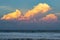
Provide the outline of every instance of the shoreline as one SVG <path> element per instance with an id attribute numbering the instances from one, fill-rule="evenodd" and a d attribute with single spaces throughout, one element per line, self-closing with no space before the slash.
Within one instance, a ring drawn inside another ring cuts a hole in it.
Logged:
<path id="1" fill-rule="evenodd" d="M 60 30 L 0 30 L 0 32 L 33 32 L 31 33 L 36 32 L 60 32 Z"/>

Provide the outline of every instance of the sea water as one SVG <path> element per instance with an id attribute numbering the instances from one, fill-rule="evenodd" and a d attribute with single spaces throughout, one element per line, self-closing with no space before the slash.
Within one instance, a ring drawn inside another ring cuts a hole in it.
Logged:
<path id="1" fill-rule="evenodd" d="M 25 39 L 29 38 L 30 39 L 60 39 L 60 33 L 50 32 L 41 32 L 37 33 L 39 32 L 35 33 L 29 33 L 17 32 L 0 32 L 0 40 L 4 39 L 8 40 L 6 39 L 21 39 L 21 38 Z"/>

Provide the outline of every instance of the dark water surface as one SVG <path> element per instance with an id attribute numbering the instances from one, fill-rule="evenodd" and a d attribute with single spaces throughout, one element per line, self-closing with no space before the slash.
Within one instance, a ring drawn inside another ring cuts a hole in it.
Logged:
<path id="1" fill-rule="evenodd" d="M 40 39 L 45 39 L 43 40 L 47 39 L 45 40 L 49 39 L 54 40 L 52 39 L 57 40 L 59 39 L 60 40 L 60 33 L 47 32 L 35 33 L 28 33 L 16 32 L 0 32 L 0 40 L 33 40 L 31 39 L 35 40 Z"/>

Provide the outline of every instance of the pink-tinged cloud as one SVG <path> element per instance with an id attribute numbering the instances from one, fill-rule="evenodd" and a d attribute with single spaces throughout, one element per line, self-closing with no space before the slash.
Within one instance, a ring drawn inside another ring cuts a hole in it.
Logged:
<path id="1" fill-rule="evenodd" d="M 54 14 L 49 14 L 47 15 L 39 20 L 41 20 L 41 21 L 49 23 L 52 22 L 57 22 L 57 18 L 58 19 L 56 15 Z"/>

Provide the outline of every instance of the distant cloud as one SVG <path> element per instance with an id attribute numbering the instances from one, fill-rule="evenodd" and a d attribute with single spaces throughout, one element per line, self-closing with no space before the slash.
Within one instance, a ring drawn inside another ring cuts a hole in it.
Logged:
<path id="1" fill-rule="evenodd" d="M 47 15 L 40 20 L 48 23 L 52 22 L 56 22 L 58 18 L 57 17 L 55 14 L 49 14 Z"/>
<path id="2" fill-rule="evenodd" d="M 21 16 L 21 12 L 18 10 L 14 11 L 16 12 L 9 13 L 5 15 L 0 19 L 3 20 L 7 20 L 16 19 L 20 17 Z"/>
<path id="3" fill-rule="evenodd" d="M 0 9 L 12 11 L 14 10 L 14 8 L 7 6 L 0 6 Z"/>
<path id="4" fill-rule="evenodd" d="M 54 13 L 58 16 L 60 16 L 60 13 Z"/>
<path id="5" fill-rule="evenodd" d="M 14 12 L 13 12 L 6 14 L 2 17 L 1 16 L 1 20 L 9 20 L 13 19 L 11 20 L 15 19 L 19 21 L 24 21 L 35 22 L 39 22 L 43 21 L 44 22 L 49 22 L 47 23 L 52 22 L 56 22 L 58 18 L 55 14 L 49 14 L 44 17 L 42 17 L 40 18 L 39 16 L 43 16 L 45 14 L 43 13 L 47 12 L 52 9 L 48 4 L 44 3 L 40 3 L 37 5 L 32 9 L 28 11 L 23 15 L 22 14 L 21 10 L 18 10 L 18 9 Z M 36 15 L 40 15 L 38 16 L 38 20 L 37 18 L 37 16 Z M 2 7 L 0 8 L 4 8 L 6 7 Z M 42 13 L 43 15 L 41 15 Z M 36 16 L 35 18 L 34 16 L 35 16 Z"/>
<path id="6" fill-rule="evenodd" d="M 23 16 L 28 17 L 32 17 L 37 14 L 39 13 L 41 13 L 39 14 L 44 13 L 50 10 L 51 8 L 48 4 L 44 3 L 39 3 L 38 5 L 34 6 L 34 8 L 26 12 L 27 13 Z"/>

